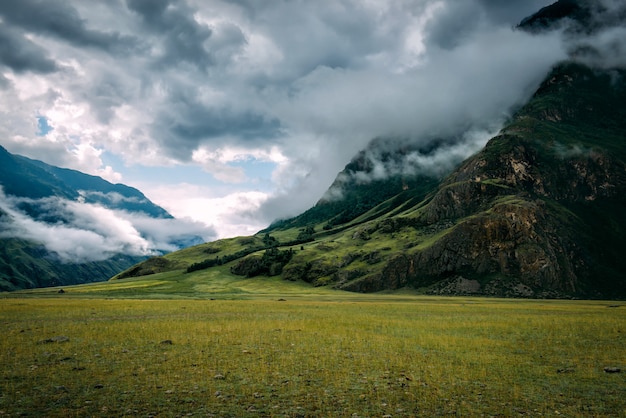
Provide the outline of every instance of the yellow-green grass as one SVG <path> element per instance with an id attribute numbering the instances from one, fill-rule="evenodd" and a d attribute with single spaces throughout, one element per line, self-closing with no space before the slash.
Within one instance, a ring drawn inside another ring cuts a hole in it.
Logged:
<path id="1" fill-rule="evenodd" d="M 605 373 L 604 367 L 626 367 L 626 307 L 613 302 L 503 300 L 472 298 L 435 298 L 378 294 L 326 301 L 313 298 L 279 300 L 132 300 L 124 299 L 0 298 L 0 416 L 156 416 L 279 417 L 426 416 L 447 415 L 472 416 L 626 416 L 626 373 Z M 68 337 L 66 342 L 44 342 L 55 337 Z"/>
<path id="2" fill-rule="evenodd" d="M 62 297 L 66 299 L 77 298 L 120 298 L 143 299 L 264 299 L 274 299 L 286 297 L 311 298 L 349 299 L 360 296 L 351 293 L 325 288 L 317 288 L 301 281 L 293 282 L 283 280 L 279 277 L 258 277 L 252 279 L 234 275 L 228 273 L 228 266 L 219 266 L 215 268 L 186 273 L 182 269 L 133 278 L 79 285 L 32 289 L 0 294 L 0 298 L 23 297 Z M 63 294 L 58 293 L 62 290 Z"/>

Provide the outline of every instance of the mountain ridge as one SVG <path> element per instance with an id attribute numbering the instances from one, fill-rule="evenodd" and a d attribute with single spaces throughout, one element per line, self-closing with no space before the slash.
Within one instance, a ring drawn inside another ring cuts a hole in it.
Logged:
<path id="1" fill-rule="evenodd" d="M 40 161 L 9 153 L 4 147 L 0 146 L 0 182 L 6 194 L 21 197 L 35 199 L 53 196 L 75 200 L 81 198 L 88 203 L 100 203 L 116 209 L 123 209 L 143 212 L 151 216 L 161 218 L 173 218 L 170 214 L 162 208 L 152 203 L 137 189 L 121 184 L 114 184 L 105 180 L 100 177 L 87 174 L 71 169 L 56 167 Z M 105 199 L 101 194 L 116 193 L 126 199 L 117 202 L 111 199 Z M 86 195 L 79 193 L 83 191 L 97 192 L 96 194 Z"/>

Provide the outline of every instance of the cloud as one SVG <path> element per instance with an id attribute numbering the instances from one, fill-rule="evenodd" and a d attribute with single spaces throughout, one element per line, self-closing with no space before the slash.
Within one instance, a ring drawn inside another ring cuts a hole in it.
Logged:
<path id="1" fill-rule="evenodd" d="M 108 207 L 115 207 L 124 203 L 145 204 L 150 203 L 144 198 L 140 198 L 136 196 L 123 196 L 122 194 L 115 192 L 108 192 L 106 193 L 98 191 L 86 190 L 78 190 L 79 196 L 78 201 L 83 204 L 86 201 L 95 202 L 93 201 L 104 203 Z"/>
<path id="2" fill-rule="evenodd" d="M 575 60 L 595 68 L 607 69 L 622 68 L 626 68 L 626 27 L 612 27 L 594 34 L 582 40 L 574 41 L 570 49 Z"/>
<path id="3" fill-rule="evenodd" d="M 148 256 L 176 250 L 186 246 L 199 243 L 198 237 L 205 241 L 215 239 L 215 232 L 204 224 L 186 219 L 157 219 L 140 214 L 108 209 L 100 205 L 83 203 L 54 197 L 39 199 L 30 199 L 4 195 L 0 189 L 0 212 L 4 214 L 0 219 L 2 225 L 0 237 L 16 237 L 40 243 L 50 252 L 56 255 L 63 261 L 76 263 L 105 260 L 119 253 L 140 256 Z"/>
<path id="4" fill-rule="evenodd" d="M 496 130 L 533 92 L 550 67 L 573 52 L 598 66 L 622 65 L 624 31 L 617 25 L 610 31 L 596 33 L 574 44 L 557 32 L 531 34 L 513 29 L 522 19 L 552 1 L 546 0 L 515 2 L 504 0 L 396 0 L 384 2 L 351 0 L 291 1 L 107 0 L 26 0 L 0 4 L 0 85 L 0 138 L 10 151 L 119 181 L 145 167 L 201 167 L 228 190 L 219 195 L 187 196 L 186 202 L 198 197 L 226 207 L 238 196 L 264 196 L 243 205 L 256 210 L 233 222 L 240 230 L 301 212 L 316 202 L 349 160 L 375 137 L 403 137 L 419 146 L 443 138 L 465 138 L 468 132 Z M 277 155 L 270 191 L 260 191 L 240 163 L 259 154 L 259 150 Z M 436 154 L 443 167 L 475 149 L 463 140 Z M 607 0 L 605 16 L 614 15 L 620 2 Z M 180 183 L 164 176 L 160 180 L 173 191 Z M 43 132 L 36 122 L 43 117 L 51 129 Z M 433 163 L 417 157 L 413 165 Z M 582 53 L 591 46 L 595 54 Z"/>
<path id="5" fill-rule="evenodd" d="M 209 51 L 205 48 L 204 44 L 212 34 L 212 30 L 206 25 L 199 23 L 194 17 L 195 10 L 188 7 L 184 2 L 178 1 L 159 0 L 155 1 L 149 0 L 127 0 L 126 3 L 129 9 L 139 15 L 144 25 L 152 36 L 162 38 L 161 49 L 155 58 L 157 64 L 167 66 L 184 62 L 195 66 L 202 70 L 206 70 L 209 66 L 213 65 L 214 60 Z"/>
<path id="6" fill-rule="evenodd" d="M 157 117 L 150 125 L 150 133 L 159 143 L 162 148 L 172 156 L 181 160 L 186 160 L 199 147 L 206 143 L 213 142 L 218 145 L 228 141 L 236 143 L 257 142 L 261 140 L 270 140 L 278 136 L 280 129 L 280 124 L 278 120 L 253 109 L 243 107 L 226 99 L 216 106 L 215 99 L 209 95 L 203 97 L 203 88 L 189 89 L 182 87 L 169 95 L 167 102 L 167 108 L 159 111 Z"/>
<path id="7" fill-rule="evenodd" d="M 17 2 L 0 1 L 0 16 L 8 23 L 38 34 L 57 37 L 78 48 L 85 47 L 101 49 L 106 51 L 128 53 L 132 51 L 138 42 L 135 38 L 128 36 L 123 36 L 118 33 L 94 30 L 87 27 L 87 22 L 81 18 L 76 8 L 66 1 L 58 0 L 21 0 Z"/>
<path id="8" fill-rule="evenodd" d="M 459 164 L 470 155 L 480 151 L 491 138 L 496 135 L 495 127 L 491 128 L 495 130 L 471 130 L 464 133 L 459 138 L 448 138 L 429 144 L 425 149 L 410 150 L 405 147 L 412 145 L 405 140 L 373 141 L 362 154 L 366 161 L 369 169 L 350 172 L 350 174 L 357 183 L 368 183 L 375 180 L 380 180 L 395 176 L 409 176 L 422 175 L 439 178 L 449 173 L 455 166 Z M 389 152 L 395 150 L 402 150 L 392 158 L 388 158 Z"/>
<path id="9" fill-rule="evenodd" d="M 626 29 L 624 25 L 626 21 L 626 3 L 614 0 L 600 0 L 595 3 L 588 3 L 589 17 L 581 23 L 569 22 L 569 29 L 566 33 L 565 43 L 569 54 L 573 59 L 591 67 L 602 69 L 626 68 Z"/>
<path id="10" fill-rule="evenodd" d="M 165 208 L 170 213 L 179 218 L 193 219 L 206 224 L 211 224 L 216 234 L 216 238 L 225 238 L 242 235 L 252 235 L 267 226 L 265 219 L 259 219 L 258 212 L 261 206 L 268 198 L 268 194 L 260 191 L 228 192 L 223 194 L 205 187 L 184 183 L 172 188 L 163 185 L 157 186 L 145 185 L 144 189 L 151 195 L 151 200 Z"/>
<path id="11" fill-rule="evenodd" d="M 17 34 L 5 25 L 0 25 L 0 63 L 18 73 L 22 73 L 28 71 L 45 74 L 59 70 L 57 64 L 54 60 L 49 58 L 44 48 L 25 38 Z"/>
<path id="12" fill-rule="evenodd" d="M 376 68 L 355 70 L 320 67 L 299 81 L 284 109 L 282 119 L 291 121 L 291 132 L 301 132 L 307 145 L 299 147 L 300 154 L 289 154 L 294 185 L 286 187 L 284 194 L 275 194 L 261 209 L 267 220 L 274 214 L 295 215 L 311 205 L 319 198 L 341 168 L 374 137 L 402 137 L 419 146 L 441 139 L 465 138 L 472 132 L 486 130 L 495 134 L 513 111 L 527 100 L 550 68 L 558 61 L 566 58 L 558 33 L 535 36 L 506 27 L 485 27 L 466 35 L 452 48 L 433 46 L 420 65 L 397 74 Z M 437 154 L 439 166 L 450 168 L 477 150 L 462 139 L 456 148 L 457 152 L 450 152 L 454 146 Z M 420 160 L 428 165 L 430 161 Z"/>

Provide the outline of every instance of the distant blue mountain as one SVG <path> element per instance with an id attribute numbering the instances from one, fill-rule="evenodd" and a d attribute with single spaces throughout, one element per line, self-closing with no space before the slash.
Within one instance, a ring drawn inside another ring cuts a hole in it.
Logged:
<path id="1" fill-rule="evenodd" d="M 137 189 L 121 184 L 113 184 L 99 177 L 85 174 L 75 170 L 56 167 L 43 162 L 12 154 L 0 145 L 0 184 L 4 188 L 4 194 L 35 199 L 54 196 L 74 200 L 80 199 L 86 203 L 99 203 L 108 208 L 126 210 L 132 212 L 142 212 L 154 218 L 173 218 L 169 213 L 149 200 Z"/>
<path id="2" fill-rule="evenodd" d="M 43 162 L 12 154 L 0 146 L 0 266 L 0 291 L 84 283 L 105 280 L 145 259 L 155 252 L 169 251 L 202 242 L 201 236 L 177 231 L 174 218 L 165 210 L 148 199 L 137 189 L 121 184 L 113 184 L 99 177 L 85 174 L 75 170 L 56 167 Z M 114 233 L 108 234 L 106 221 L 98 226 L 97 210 L 103 211 L 117 221 L 133 223 L 138 219 L 143 229 L 137 227 L 142 236 L 135 239 L 153 243 L 160 239 L 161 249 L 131 247 L 132 241 L 127 245 L 123 240 L 110 245 L 107 241 Z M 84 251 L 80 236 L 103 241 L 103 252 L 95 244 Z M 57 252 L 47 243 L 55 239 L 62 242 L 65 253 Z M 160 232 L 161 223 L 173 231 L 164 238 Z M 60 236 L 64 231 L 68 236 L 49 237 L 58 231 Z M 79 238 L 72 242 L 73 233 Z M 89 225 L 89 219 L 93 219 L 94 226 Z M 88 256 L 84 255 L 86 251 L 92 251 Z"/>

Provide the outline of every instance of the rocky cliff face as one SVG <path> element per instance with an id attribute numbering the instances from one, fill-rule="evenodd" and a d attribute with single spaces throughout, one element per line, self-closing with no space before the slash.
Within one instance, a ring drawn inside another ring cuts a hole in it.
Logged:
<path id="1" fill-rule="evenodd" d="M 593 96 L 601 95 L 606 102 L 625 103 L 624 85 L 608 82 L 605 75 L 574 65 L 568 65 L 555 70 L 528 106 L 523 108 L 502 134 L 492 139 L 483 151 L 467 161 L 445 179 L 430 201 L 415 217 L 415 227 L 420 230 L 452 222 L 451 226 L 429 246 L 418 251 L 408 251 L 391 258 L 380 272 L 346 285 L 346 290 L 371 291 L 405 286 L 432 287 L 429 291 L 436 293 L 492 294 L 506 296 L 623 296 L 626 292 L 621 273 L 625 267 L 618 254 L 626 247 L 623 233 L 626 229 L 622 214 L 626 192 L 626 168 L 622 152 L 626 140 L 621 129 L 626 127 L 621 110 L 609 109 L 606 103 L 596 106 Z M 595 90 L 590 99 L 586 93 L 591 84 Z M 567 135 L 568 131 L 576 132 L 576 136 Z M 600 142 L 595 136 L 604 136 Z"/>

